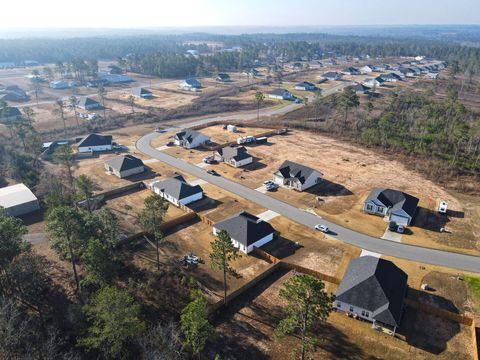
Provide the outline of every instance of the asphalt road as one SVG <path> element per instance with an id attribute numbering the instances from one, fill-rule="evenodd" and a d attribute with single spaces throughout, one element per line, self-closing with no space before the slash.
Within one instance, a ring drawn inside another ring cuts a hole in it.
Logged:
<path id="1" fill-rule="evenodd" d="M 149 142 L 158 135 L 155 133 L 150 133 L 139 139 L 136 143 L 137 149 L 149 156 L 159 160 L 182 171 L 228 191 L 288 218 L 307 227 L 311 228 L 320 223 L 327 225 L 330 229 L 329 237 L 340 240 L 363 249 L 382 254 L 414 261 L 453 268 L 461 270 L 480 273 L 480 257 L 472 256 L 409 245 L 381 239 L 365 235 L 343 227 L 325 220 L 313 214 L 297 208 L 293 206 L 235 182 L 222 177 L 209 175 L 205 170 L 179 159 L 166 154 L 152 147 Z M 292 104 L 274 111 L 265 110 L 262 116 L 266 116 L 291 111 L 296 104 Z M 223 117 L 204 119 L 200 122 L 205 123 L 217 120 L 228 120 L 229 116 Z M 256 114 L 244 114 L 242 119 L 255 118 Z M 237 114 L 235 120 L 240 120 Z M 193 123 L 183 125 L 193 126 Z"/>

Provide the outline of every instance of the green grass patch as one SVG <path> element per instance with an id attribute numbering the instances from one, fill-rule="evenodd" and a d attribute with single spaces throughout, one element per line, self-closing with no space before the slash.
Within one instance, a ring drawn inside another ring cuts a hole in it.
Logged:
<path id="1" fill-rule="evenodd" d="M 464 279 L 468 286 L 470 293 L 476 304 L 477 308 L 479 308 L 480 310 L 480 279 L 479 277 L 475 277 L 465 276 Z"/>

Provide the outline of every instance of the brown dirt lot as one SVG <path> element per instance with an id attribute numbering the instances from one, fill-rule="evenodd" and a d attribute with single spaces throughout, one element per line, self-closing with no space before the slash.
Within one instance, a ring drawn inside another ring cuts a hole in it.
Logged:
<path id="1" fill-rule="evenodd" d="M 287 159 L 309 166 L 324 173 L 324 180 L 317 186 L 301 193 L 285 189 L 280 189 L 269 194 L 305 209 L 313 209 L 321 216 L 338 223 L 380 238 L 388 224 L 381 218 L 364 214 L 360 210 L 364 200 L 373 187 L 388 187 L 404 191 L 420 198 L 420 207 L 416 221 L 409 229 L 411 233 L 402 237 L 403 242 L 432 247 L 478 254 L 480 245 L 478 233 L 474 233 L 479 217 L 476 207 L 468 207 L 466 203 L 419 174 L 406 168 L 403 164 L 369 150 L 328 138 L 327 136 L 300 131 L 293 131 L 290 135 L 270 137 L 268 145 L 252 146 L 248 150 L 256 159 L 255 163 L 242 169 L 235 169 L 223 164 L 211 166 L 223 176 L 239 181 L 252 188 L 260 187 L 263 181 L 270 178 L 272 173 Z M 170 154 L 197 164 L 207 152 L 181 149 L 175 147 L 167 150 Z M 439 200 L 447 200 L 451 211 L 449 217 L 441 217 L 435 213 L 436 205 Z M 445 227 L 449 232 L 440 232 L 440 227 Z"/>
<path id="2" fill-rule="evenodd" d="M 408 309 L 399 336 L 395 338 L 372 330 L 369 323 L 352 319 L 340 313 L 332 313 L 326 324 L 320 324 L 317 330 L 319 337 L 319 347 L 311 359 L 370 359 L 377 358 L 400 359 L 410 358 L 421 359 L 471 359 L 468 346 L 470 339 L 469 329 L 423 313 L 418 313 Z M 217 330 L 220 335 L 219 340 L 215 345 L 216 349 L 222 349 L 221 353 L 236 354 L 234 359 L 276 359 L 285 358 L 298 343 L 298 338 L 290 336 L 277 341 L 273 335 L 273 330 L 283 316 L 282 308 L 286 303 L 277 295 L 283 284 L 293 273 L 276 272 L 248 293 L 233 301 L 229 307 L 229 312 L 217 320 Z"/>

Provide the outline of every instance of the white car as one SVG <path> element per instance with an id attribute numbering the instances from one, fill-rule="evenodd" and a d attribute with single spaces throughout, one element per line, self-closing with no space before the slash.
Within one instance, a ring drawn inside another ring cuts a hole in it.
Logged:
<path id="1" fill-rule="evenodd" d="M 329 228 L 325 225 L 321 224 L 317 224 L 316 226 L 315 224 L 315 229 L 324 233 L 328 233 L 329 232 Z"/>

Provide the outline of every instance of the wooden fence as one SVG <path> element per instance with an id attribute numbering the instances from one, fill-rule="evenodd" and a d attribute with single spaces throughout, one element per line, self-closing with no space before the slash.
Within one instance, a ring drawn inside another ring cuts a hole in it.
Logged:
<path id="1" fill-rule="evenodd" d="M 146 188 L 146 186 L 144 182 L 140 181 L 117 188 L 99 193 L 95 194 L 94 197 L 99 197 L 103 196 L 104 198 L 108 198 L 119 194 L 133 190 L 140 190 Z"/>

